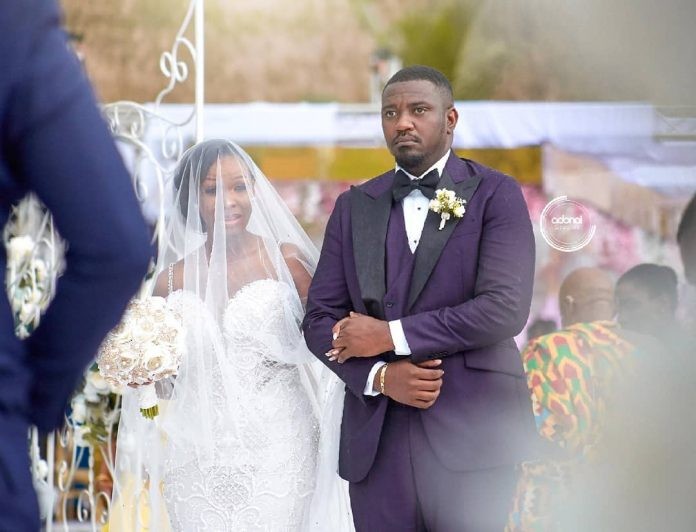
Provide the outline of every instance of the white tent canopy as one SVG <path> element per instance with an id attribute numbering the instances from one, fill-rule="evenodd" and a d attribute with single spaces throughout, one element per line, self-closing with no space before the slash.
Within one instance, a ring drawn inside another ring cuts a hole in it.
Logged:
<path id="1" fill-rule="evenodd" d="M 654 106 L 644 103 L 601 103 L 483 102 L 456 102 L 460 122 L 455 132 L 454 147 L 459 148 L 512 148 L 524 146 L 549 145 L 567 152 L 591 156 L 601 161 L 624 180 L 652 188 L 671 195 L 696 190 L 696 118 L 683 117 L 669 118 Z M 384 146 L 378 107 L 373 105 L 345 105 L 334 103 L 275 103 L 255 102 L 240 104 L 207 104 L 204 112 L 205 134 L 206 138 L 225 137 L 244 145 L 319 145 Z M 176 120 L 185 118 L 191 110 L 188 105 L 168 104 L 160 107 L 160 112 Z M 157 132 L 152 131 L 151 141 L 157 141 Z"/>

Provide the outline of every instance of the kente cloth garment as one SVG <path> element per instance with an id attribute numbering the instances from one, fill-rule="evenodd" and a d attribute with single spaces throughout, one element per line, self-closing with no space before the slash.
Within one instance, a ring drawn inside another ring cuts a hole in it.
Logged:
<path id="1" fill-rule="evenodd" d="M 548 459 L 522 463 L 519 467 L 520 477 L 506 531 L 554 531 L 553 507 L 567 492 L 575 469 L 591 456 L 591 452 L 600 440 L 603 420 L 615 385 L 629 368 L 628 362 L 635 347 L 619 335 L 616 323 L 605 321 L 574 324 L 562 330 L 532 340 L 524 350 L 522 356 L 532 400 L 537 429 L 541 437 L 562 449 L 563 460 Z"/>

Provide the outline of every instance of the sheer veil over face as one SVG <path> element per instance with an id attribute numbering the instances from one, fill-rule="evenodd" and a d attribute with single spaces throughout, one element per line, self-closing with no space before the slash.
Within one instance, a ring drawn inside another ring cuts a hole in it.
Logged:
<path id="1" fill-rule="evenodd" d="M 202 295 L 210 309 L 220 312 L 230 297 L 248 283 L 261 279 L 272 278 L 295 286 L 302 300 L 306 297 L 307 286 L 316 266 L 318 252 L 265 176 L 242 149 L 229 141 L 213 140 L 196 145 L 184 154 L 175 174 L 172 203 L 174 207 L 168 220 L 161 267 L 165 268 L 174 263 L 177 269 L 178 287 Z M 214 287 L 214 291 L 203 291 L 205 286 Z"/>
<path id="2" fill-rule="evenodd" d="M 198 477 L 209 478 L 224 474 L 230 478 L 218 487 L 226 498 L 248 492 L 247 477 L 254 477 L 253 485 L 263 481 L 263 467 L 269 467 L 273 456 L 287 456 L 288 477 L 305 479 L 288 487 L 288 500 L 310 500 L 315 483 L 318 448 L 331 444 L 326 456 L 332 457 L 316 487 L 340 500 L 343 515 L 350 512 L 336 473 L 342 385 L 309 352 L 300 331 L 307 291 L 318 261 L 318 252 L 266 177 L 244 151 L 232 142 L 211 139 L 186 150 L 173 176 L 163 241 L 159 248 L 159 277 L 155 295 L 167 296 L 168 305 L 180 315 L 186 336 L 186 352 L 177 376 L 169 385 L 155 423 L 143 419 L 130 389 L 124 396 L 116 476 L 120 479 L 114 495 L 114 507 L 123 509 L 123 529 L 139 529 L 132 510 L 145 492 L 150 505 L 150 527 L 155 530 L 162 521 L 178 521 L 177 503 Z M 243 513 L 223 510 L 235 505 L 226 500 L 215 518 L 229 529 L 255 529 L 250 523 L 236 521 Z M 330 410 L 332 426 L 323 435 L 332 440 L 319 442 L 318 425 Z M 331 518 L 328 513 L 320 518 L 304 516 L 317 524 Z M 293 472 L 290 457 L 302 458 Z M 189 529 L 193 524 L 181 524 L 174 529 Z M 329 512 L 324 501 L 322 511 Z"/>

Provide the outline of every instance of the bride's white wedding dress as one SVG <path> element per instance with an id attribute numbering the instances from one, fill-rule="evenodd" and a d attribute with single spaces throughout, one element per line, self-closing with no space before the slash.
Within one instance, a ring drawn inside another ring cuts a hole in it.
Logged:
<path id="1" fill-rule="evenodd" d="M 159 240 L 156 292 L 168 294 L 167 305 L 181 319 L 184 341 L 178 375 L 168 383 L 156 383 L 160 391 L 159 415 L 152 421 L 141 416 L 135 389 L 124 391 L 117 444 L 114 491 L 110 524 L 113 530 L 201 531 L 352 532 L 352 524 L 347 485 L 337 474 L 339 441 L 344 385 L 307 350 L 300 328 L 304 313 L 302 301 L 318 261 L 317 250 L 266 177 L 242 149 L 228 141 L 215 139 L 198 143 L 183 154 L 172 175 L 172 194 L 167 200 L 164 234 Z M 135 322 L 132 333 L 146 339 L 153 333 Z M 150 360 L 157 365 L 158 344 L 151 346 Z M 247 279 L 240 290 L 235 283 Z"/>
<path id="2" fill-rule="evenodd" d="M 295 331 L 287 326 L 288 309 L 297 303 L 297 292 L 285 283 L 271 279 L 261 279 L 246 285 L 230 299 L 223 314 L 221 339 L 226 359 L 213 364 L 210 380 L 214 432 L 209 456 L 199 459 L 182 444 L 172 441 L 173 449 L 164 463 L 163 489 L 170 521 L 174 531 L 299 531 L 314 488 L 318 439 L 318 425 L 315 410 L 307 392 L 308 382 L 297 363 L 310 361 L 297 358 L 298 347 L 302 341 L 298 322 Z M 168 297 L 170 305 L 187 304 L 189 312 L 205 312 L 204 308 L 196 309 L 195 296 L 187 296 L 177 290 Z M 174 387 L 191 385 L 195 380 L 181 372 Z"/>

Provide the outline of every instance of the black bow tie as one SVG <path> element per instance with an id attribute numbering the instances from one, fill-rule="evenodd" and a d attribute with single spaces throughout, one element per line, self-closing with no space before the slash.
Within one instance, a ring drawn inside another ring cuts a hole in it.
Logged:
<path id="1" fill-rule="evenodd" d="M 395 175 L 392 190 L 394 200 L 398 202 L 402 200 L 414 190 L 420 190 L 423 195 L 429 199 L 433 199 L 435 195 L 435 191 L 440 178 L 437 169 L 433 169 L 421 178 L 412 180 L 402 170 L 398 170 Z"/>

